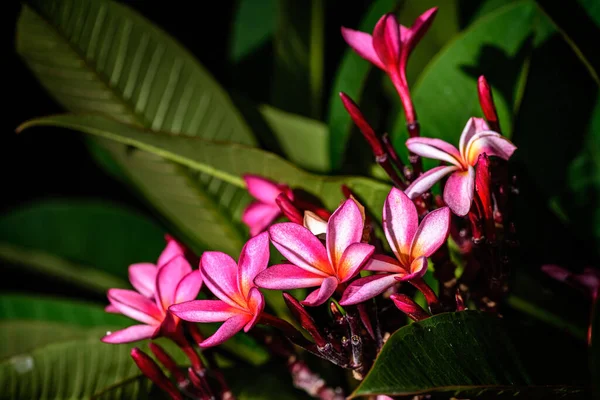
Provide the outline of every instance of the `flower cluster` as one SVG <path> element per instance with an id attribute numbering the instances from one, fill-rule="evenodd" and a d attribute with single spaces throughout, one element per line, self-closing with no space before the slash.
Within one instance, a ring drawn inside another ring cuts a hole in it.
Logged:
<path id="1" fill-rule="evenodd" d="M 176 399 L 180 390 L 210 396 L 219 390 L 226 398 L 230 393 L 216 366 L 211 368 L 221 387 L 217 389 L 204 376 L 206 368 L 193 347 L 208 348 L 222 344 L 241 331 L 262 335 L 256 325 L 268 325 L 275 328 L 292 343 L 339 366 L 352 369 L 358 378 L 368 369 L 383 344 L 383 332 L 392 332 L 405 322 L 404 315 L 416 322 L 439 312 L 465 310 L 465 301 L 478 308 L 492 310 L 502 294 L 507 255 L 514 233 L 509 204 L 510 180 L 506 171 L 506 162 L 517 148 L 500 133 L 500 126 L 489 85 L 483 76 L 479 79 L 478 94 L 485 119 L 473 117 L 468 120 L 456 147 L 440 139 L 420 137 L 419 125 L 406 78 L 408 57 L 433 21 L 437 10 L 432 8 L 419 17 L 410 29 L 399 25 L 394 15 L 386 14 L 377 23 L 372 35 L 342 27 L 342 36 L 359 55 L 386 72 L 398 92 L 405 114 L 410 138 L 406 142 L 411 166 L 405 166 L 385 135 L 379 136 L 349 96 L 340 94 L 344 105 L 369 144 L 377 163 L 383 167 L 393 185 L 383 205 L 380 221 L 373 217 L 373 210 L 366 210 L 349 188 L 341 188 L 345 198 L 333 212 L 303 199 L 287 185 L 258 175 L 244 175 L 247 191 L 255 200 L 244 211 L 242 220 L 248 227 L 251 238 L 241 250 L 238 261 L 221 252 L 207 251 L 202 254 L 198 269 L 193 270 L 181 245 L 171 238 L 156 264 L 135 264 L 130 267 L 130 281 L 136 290 L 111 289 L 108 293 L 110 304 L 108 311 L 121 313 L 143 323 L 107 335 L 103 340 L 109 343 L 120 343 L 164 336 L 179 344 L 193 365 L 186 379 L 163 351 L 154 345 L 152 351 L 177 379 L 180 388 L 174 388 L 154 362 L 138 349 L 132 354 L 143 372 Z M 289 293 L 282 293 L 292 315 L 313 340 L 308 339 L 288 322 L 269 313 L 262 290 L 312 289 L 301 302 Z M 447 244 L 449 236 L 465 260 L 463 275 L 458 275 Z M 196 324 L 223 322 L 210 337 L 203 338 Z M 279 347 L 273 351 L 296 360 L 292 350 L 269 337 L 264 343 Z M 437 294 L 423 278 L 433 265 L 440 288 Z M 423 173 L 420 156 L 446 163 Z M 394 313 L 382 320 L 379 305 L 395 304 Z M 270 266 L 271 243 L 285 260 Z M 317 324 L 315 316 L 325 309 L 330 317 L 329 323 Z M 435 195 L 432 189 L 439 182 L 444 196 Z M 303 366 L 295 362 L 293 368 L 311 376 Z M 421 292 L 426 302 L 419 305 L 414 296 Z M 197 298 L 204 284 L 203 299 Z M 380 240 L 381 230 L 387 241 Z"/>

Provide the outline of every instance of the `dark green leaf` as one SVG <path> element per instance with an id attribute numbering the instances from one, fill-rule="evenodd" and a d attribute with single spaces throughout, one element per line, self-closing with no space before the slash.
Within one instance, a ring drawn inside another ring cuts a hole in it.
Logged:
<path id="1" fill-rule="evenodd" d="M 58 102 L 71 111 L 102 113 L 118 120 L 156 130 L 165 130 L 177 134 L 240 142 L 253 145 L 256 141 L 229 98 L 205 69 L 194 60 L 190 54 L 165 33 L 125 6 L 109 0 L 92 0 L 83 2 L 71 0 L 31 1 L 23 9 L 18 25 L 17 50 L 40 81 Z M 104 142 L 119 166 L 139 191 L 195 250 L 212 249 L 234 252 L 239 250 L 244 240 L 244 231 L 232 216 L 239 214 L 247 198 L 244 191 L 208 176 L 195 173 L 146 153 L 129 154 L 124 146 Z"/>
<path id="2" fill-rule="evenodd" d="M 421 136 L 439 138 L 458 145 L 458 138 L 468 119 L 473 116 L 481 115 L 478 101 L 476 80 L 478 75 L 485 74 L 494 90 L 494 96 L 504 134 L 510 137 L 512 130 L 513 108 L 516 101 L 518 85 L 528 45 L 527 38 L 533 34 L 538 14 L 534 5 L 530 2 L 516 2 L 505 6 L 477 20 L 473 25 L 450 42 L 423 71 L 413 91 L 413 98 L 421 126 Z M 392 132 L 395 146 L 403 157 L 406 158 L 406 149 L 404 143 L 407 137 L 404 119 L 402 115 L 396 122 Z M 429 166 L 434 166 L 432 162 L 425 162 Z"/>
<path id="3" fill-rule="evenodd" d="M 138 262 L 155 262 L 164 245 L 164 230 L 151 220 L 133 211 L 116 205 L 86 201 L 64 200 L 53 200 L 32 204 L 15 210 L 0 217 L 0 257 L 70 281 L 76 282 L 103 292 L 108 288 L 125 285 L 128 265 Z"/>
<path id="4" fill-rule="evenodd" d="M 290 373 L 279 365 L 269 364 L 258 369 L 240 367 L 223 370 L 225 375 L 232 387 L 232 390 L 238 400 L 271 400 L 282 399 L 291 400 L 310 399 L 311 397 L 299 390 L 294 388 Z"/>
<path id="5" fill-rule="evenodd" d="M 233 30 L 231 41 L 230 59 L 234 63 L 238 62 L 260 47 L 271 38 L 275 30 L 276 0 L 237 0 L 237 8 L 232 26 Z"/>
<path id="6" fill-rule="evenodd" d="M 260 112 L 275 135 L 285 155 L 293 162 L 299 166 L 307 169 L 319 172 L 327 172 L 330 168 L 330 161 L 327 147 L 329 134 L 327 126 L 321 122 L 298 115 L 285 112 L 266 105 L 260 106 Z"/>
<path id="7" fill-rule="evenodd" d="M 502 395 L 511 398 L 520 393 L 525 399 L 555 395 L 560 398 L 583 393 L 581 389 L 574 389 L 530 386 L 529 379 L 519 359 L 518 354 L 507 332 L 503 321 L 494 315 L 471 311 L 456 313 L 444 313 L 401 328 L 388 339 L 370 372 L 352 395 L 355 396 L 379 394 L 396 395 L 410 395 L 435 392 L 451 393 L 456 397 L 478 397 L 485 395 Z"/>
<path id="8" fill-rule="evenodd" d="M 139 129 L 133 126 L 125 125 L 105 117 L 86 115 L 61 115 L 33 120 L 21 126 L 22 130 L 32 126 L 51 125 L 65 127 L 130 145 L 216 177 L 242 189 L 245 185 L 241 175 L 246 174 L 258 174 L 280 182 L 284 182 L 294 188 L 300 188 L 321 199 L 329 209 L 335 209 L 343 198 L 340 185 L 345 184 L 351 188 L 363 204 L 375 215 L 376 221 L 381 220 L 382 206 L 391 186 L 360 177 L 329 177 L 313 175 L 301 170 L 277 156 L 259 149 L 236 144 L 209 141 L 197 138 L 187 138 L 182 136 L 156 133 Z"/>

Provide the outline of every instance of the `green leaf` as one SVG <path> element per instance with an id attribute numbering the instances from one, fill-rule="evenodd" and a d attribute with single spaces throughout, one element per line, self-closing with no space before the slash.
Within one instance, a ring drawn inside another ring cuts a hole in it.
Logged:
<path id="1" fill-rule="evenodd" d="M 277 21 L 274 39 L 275 61 L 274 59 L 273 83 L 271 97 L 273 105 L 286 111 L 319 119 L 321 110 L 324 62 L 324 11 L 325 3 L 319 0 L 312 0 L 308 3 L 303 0 L 277 0 Z"/>
<path id="2" fill-rule="evenodd" d="M 494 315 L 473 311 L 465 311 L 456 313 L 444 313 L 401 328 L 388 339 L 371 370 L 353 394 L 353 397 L 378 394 L 397 395 L 412 395 L 436 392 L 452 393 L 456 397 L 476 397 L 499 394 L 511 398 L 520 393 L 526 398 L 562 393 L 571 394 L 579 394 L 583 391 L 575 388 L 570 391 L 564 388 L 540 387 L 529 386 L 530 382 L 518 357 L 518 353 L 506 331 L 503 321 Z"/>
<path id="3" fill-rule="evenodd" d="M 260 111 L 266 122 L 274 133 L 285 155 L 294 163 L 304 168 L 319 172 L 327 172 L 330 168 L 330 161 L 327 147 L 328 143 L 328 129 L 326 125 L 319 121 L 283 111 L 267 105 L 261 105 Z"/>
<path id="4" fill-rule="evenodd" d="M 18 23 L 17 51 L 42 84 L 58 102 L 70 111 L 102 113 L 120 121 L 155 130 L 163 130 L 182 135 L 233 141 L 253 145 L 256 141 L 228 96 L 201 65 L 183 48 L 164 32 L 130 9 L 114 1 L 102 0 L 79 1 L 73 0 L 32 0 L 24 7 Z M 245 237 L 243 228 L 232 221 L 240 214 L 247 197 L 244 191 L 209 176 L 198 174 L 149 154 L 140 152 L 129 154 L 125 146 L 104 142 L 117 163 L 137 189 L 187 243 L 197 251 L 208 248 L 234 253 L 240 250 Z"/>
<path id="5" fill-rule="evenodd" d="M 494 91 L 494 97 L 504 134 L 510 138 L 512 130 L 513 106 L 516 102 L 519 79 L 527 50 L 527 38 L 533 34 L 538 14 L 534 5 L 530 2 L 514 2 L 479 19 L 475 23 L 446 46 L 426 68 L 421 75 L 413 91 L 413 99 L 421 124 L 421 136 L 438 138 L 457 144 L 461 132 L 469 117 L 481 115 L 477 93 L 477 76 L 485 74 Z M 407 137 L 404 118 L 399 116 L 392 131 L 392 137 L 396 148 L 406 160 L 407 152 L 404 143 Z M 435 164 L 427 159 L 426 166 L 430 167 Z"/>
<path id="6" fill-rule="evenodd" d="M 230 60 L 235 63 L 239 62 L 260 47 L 269 40 L 270 40 L 275 30 L 275 20 L 276 0 L 237 0 L 237 8 L 232 26 L 233 30 L 231 41 Z"/>
<path id="7" fill-rule="evenodd" d="M 90 115 L 59 115 L 32 120 L 22 125 L 19 130 L 46 125 L 65 127 L 123 143 L 160 156 L 212 176 L 242 188 L 246 185 L 241 177 L 244 174 L 258 174 L 280 182 L 284 182 L 294 188 L 300 188 L 321 199 L 329 209 L 335 209 L 343 198 L 340 185 L 346 184 L 355 193 L 359 199 L 375 217 L 376 222 L 381 220 L 382 208 L 385 199 L 391 187 L 363 177 L 330 177 L 314 175 L 301 170 L 276 155 L 259 149 L 237 144 L 218 142 L 167 134 L 153 133 L 103 117 Z"/>
<path id="8" fill-rule="evenodd" d="M 10 261 L 103 292 L 110 287 L 123 287 L 126 283 L 128 265 L 139 262 L 155 262 L 164 245 L 164 230 L 148 218 L 132 210 L 103 202 L 71 200 L 51 200 L 27 205 L 0 216 L 0 257 Z"/>
<path id="9" fill-rule="evenodd" d="M 549 0 L 536 0 L 537 4 L 550 19 L 567 42 L 586 67 L 589 73 L 595 82 L 600 86 L 600 54 L 597 50 L 597 46 L 589 38 L 600 36 L 600 8 L 595 1 L 586 0 L 571 2 L 567 8 L 562 5 Z"/>
<path id="10" fill-rule="evenodd" d="M 231 385 L 232 390 L 238 400 L 273 400 L 280 399 L 293 400 L 308 399 L 312 398 L 305 393 L 294 387 L 291 377 L 287 369 L 283 368 L 279 365 L 271 364 L 267 364 L 259 369 L 239 367 L 228 369 L 223 371 L 227 380 Z"/>

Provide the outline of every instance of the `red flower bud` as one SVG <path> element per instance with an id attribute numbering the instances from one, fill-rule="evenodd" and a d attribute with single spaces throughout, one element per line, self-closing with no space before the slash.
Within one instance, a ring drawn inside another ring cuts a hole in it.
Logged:
<path id="1" fill-rule="evenodd" d="M 288 219 L 292 222 L 302 225 L 303 223 L 303 218 L 302 214 L 298 208 L 296 207 L 285 193 L 280 193 L 277 197 L 275 201 L 287 219 Z"/>
<path id="2" fill-rule="evenodd" d="M 479 155 L 476 167 L 475 190 L 479 202 L 481 215 L 479 217 L 484 220 L 483 223 L 485 227 L 485 234 L 488 240 L 494 240 L 495 234 L 495 224 L 493 212 L 493 202 L 491 192 L 491 184 L 490 163 L 487 154 L 484 153 Z"/>
<path id="3" fill-rule="evenodd" d="M 292 296 L 289 293 L 283 292 L 283 297 L 286 304 L 289 309 L 294 317 L 300 324 L 314 339 L 318 347 L 325 347 L 326 341 L 321 334 L 314 320 L 308 313 L 300 303 Z"/>
<path id="4" fill-rule="evenodd" d="M 478 78 L 478 92 L 480 105 L 484 115 L 492 130 L 500 132 L 499 120 L 493 98 L 490 86 L 483 75 Z"/>
<path id="5" fill-rule="evenodd" d="M 385 157 L 386 154 L 380 139 L 376 135 L 373 129 L 365 119 L 357 104 L 348 96 L 341 91 L 340 96 L 345 107 L 350 116 L 365 138 L 371 147 L 376 158 Z"/>
<path id="6" fill-rule="evenodd" d="M 390 296 L 390 297 L 398 309 L 405 313 L 409 317 L 415 321 L 420 321 L 429 317 L 429 314 L 420 306 L 416 303 L 409 297 L 403 294 L 394 294 Z"/>
<path id="7" fill-rule="evenodd" d="M 179 369 L 175 360 L 159 345 L 153 342 L 149 342 L 149 347 L 152 352 L 162 365 L 168 370 L 178 383 L 180 386 L 185 384 L 187 381 L 185 374 Z"/>
<path id="8" fill-rule="evenodd" d="M 138 348 L 133 348 L 131 351 L 131 355 L 134 361 L 143 374 L 151 380 L 155 384 L 164 391 L 168 393 L 173 400 L 184 400 L 181 394 L 175 386 L 167 377 L 155 361 Z"/>

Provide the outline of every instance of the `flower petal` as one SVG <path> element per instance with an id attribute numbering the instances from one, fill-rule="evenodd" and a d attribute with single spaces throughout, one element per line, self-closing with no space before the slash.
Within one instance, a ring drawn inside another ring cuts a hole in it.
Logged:
<path id="1" fill-rule="evenodd" d="M 213 335 L 209 337 L 199 344 L 199 346 L 204 348 L 218 345 L 226 341 L 232 337 L 237 333 L 242 330 L 252 317 L 248 314 L 239 314 L 235 316 L 230 318 L 223 323 Z"/>
<path id="2" fill-rule="evenodd" d="M 410 280 L 423 277 L 427 271 L 428 265 L 427 256 L 422 256 L 413 260 L 410 266 L 410 274 L 406 276 L 406 279 L 401 280 Z"/>
<path id="3" fill-rule="evenodd" d="M 405 191 L 406 195 L 411 199 L 415 199 L 416 198 L 427 191 L 436 183 L 444 177 L 449 174 L 455 171 L 459 170 L 459 167 L 453 166 L 441 166 L 430 169 L 426 172 L 418 177 Z"/>
<path id="4" fill-rule="evenodd" d="M 277 205 L 275 206 L 258 202 L 253 202 L 247 206 L 242 215 L 242 222 L 249 227 L 250 236 L 255 236 L 267 229 L 280 215 L 281 211 Z"/>
<path id="5" fill-rule="evenodd" d="M 438 9 L 437 6 L 433 8 L 429 9 L 419 16 L 408 31 L 409 33 L 406 35 L 401 36 L 402 42 L 403 41 L 406 49 L 402 52 L 407 54 L 406 57 L 408 57 L 414 48 L 421 39 L 425 34 L 431 25 L 436 14 Z"/>
<path id="6" fill-rule="evenodd" d="M 161 267 L 169 261 L 176 256 L 185 254 L 185 249 L 183 245 L 169 235 L 166 235 L 167 241 L 167 245 L 158 258 L 156 266 Z"/>
<path id="7" fill-rule="evenodd" d="M 330 264 L 336 269 L 344 253 L 349 246 L 354 243 L 360 243 L 362 237 L 364 225 L 363 217 L 358 206 L 354 200 L 348 199 L 335 211 L 329 219 L 327 226 L 326 243 Z"/>
<path id="8" fill-rule="evenodd" d="M 442 207 L 431 212 L 424 217 L 415 236 L 414 240 L 411 247 L 411 261 L 421 256 L 428 257 L 432 255 L 447 239 L 450 227 L 450 222 L 451 214 L 448 207 Z M 411 264 L 411 273 L 415 272 Z"/>
<path id="9" fill-rule="evenodd" d="M 264 309 L 265 303 L 264 297 L 262 293 L 254 286 L 250 291 L 248 298 L 248 305 L 249 311 L 253 314 L 253 318 L 246 324 L 244 328 L 244 332 L 248 332 L 258 321 Z"/>
<path id="10" fill-rule="evenodd" d="M 456 171 L 449 177 L 445 185 L 443 197 L 445 202 L 456 215 L 460 216 L 464 216 L 469 212 L 473 198 L 475 177 L 475 172 L 473 167 L 469 166 L 468 171 Z"/>
<path id="11" fill-rule="evenodd" d="M 372 41 L 374 50 L 388 72 L 389 73 L 393 73 L 397 72 L 398 66 L 400 59 L 401 44 L 400 39 L 400 29 L 395 15 L 388 13 L 381 17 L 374 28 Z"/>
<path id="12" fill-rule="evenodd" d="M 127 328 L 110 333 L 105 336 L 100 340 L 105 343 L 118 344 L 134 342 L 139 340 L 151 338 L 154 334 L 158 327 L 149 325 L 134 325 Z"/>
<path id="13" fill-rule="evenodd" d="M 382 293 L 397 282 L 394 274 L 377 274 L 358 279 L 352 282 L 345 291 L 340 301 L 340 305 L 344 306 L 356 304 L 363 302 L 376 296 Z"/>
<path id="14" fill-rule="evenodd" d="M 392 188 L 389 193 L 384 204 L 383 213 L 383 228 L 388 242 L 393 252 L 401 263 L 408 263 L 408 258 L 412 241 L 415 233 L 418 227 L 418 215 L 414 204 L 405 193 L 396 188 Z"/>
<path id="15" fill-rule="evenodd" d="M 238 279 L 237 275 L 238 267 L 236 262 L 227 254 L 220 252 L 211 251 L 204 252 L 200 261 L 200 268 L 204 282 L 211 292 L 221 300 L 230 305 L 241 309 L 245 309 L 245 300 L 238 290 Z"/>
<path id="16" fill-rule="evenodd" d="M 165 311 L 166 309 L 175 302 L 175 294 L 177 287 L 183 278 L 191 272 L 193 271 L 188 261 L 181 255 L 173 257 L 169 262 L 159 269 L 156 280 L 156 286 L 157 304 L 162 306 Z"/>
<path id="17" fill-rule="evenodd" d="M 191 300 L 193 300 L 197 297 L 200 290 L 202 286 L 202 276 L 200 270 L 194 270 L 185 276 L 179 283 L 176 289 L 175 293 L 175 297 L 174 304 L 175 304 Z"/>
<path id="18" fill-rule="evenodd" d="M 489 127 L 486 121 L 482 118 L 471 117 L 467 122 L 461 134 L 459 141 L 459 149 L 461 156 L 463 160 L 467 160 L 467 147 L 469 142 L 473 136 L 480 132 L 485 131 L 489 131 Z"/>
<path id="19" fill-rule="evenodd" d="M 406 144 L 407 148 L 412 152 L 420 156 L 432 159 L 444 161 L 462 168 L 463 166 L 461 161 L 462 159 L 459 152 L 455 147 L 440 139 L 435 139 L 419 137 L 416 137 L 407 139 Z"/>
<path id="20" fill-rule="evenodd" d="M 318 275 L 334 275 L 334 271 L 329 262 L 326 249 L 320 241 L 307 229 L 295 223 L 280 223 L 270 227 L 269 232 L 271 240 L 274 245 L 289 262 L 301 268 Z"/>
<path id="21" fill-rule="evenodd" d="M 276 206 L 275 200 L 280 193 L 282 193 L 282 187 L 276 183 L 270 180 L 257 175 L 244 175 L 243 177 L 250 195 L 261 202 L 269 205 Z"/>
<path id="22" fill-rule="evenodd" d="M 509 159 L 517 148 L 512 142 L 492 131 L 485 131 L 474 135 L 467 145 L 466 154 L 466 158 L 470 165 L 474 166 L 476 164 L 479 155 L 484 153 L 488 156 L 495 156 L 507 160 Z"/>
<path id="23" fill-rule="evenodd" d="M 361 57 L 382 69 L 385 69 L 385 67 L 379 58 L 373 47 L 373 39 L 371 35 L 367 33 L 343 27 L 341 29 L 341 33 L 344 39 L 351 48 Z"/>
<path id="24" fill-rule="evenodd" d="M 240 310 L 220 300 L 194 300 L 172 305 L 168 310 L 181 319 L 188 321 L 206 323 L 211 322 L 221 322 L 240 314 Z"/>
<path id="25" fill-rule="evenodd" d="M 131 318 L 150 325 L 153 325 L 161 322 L 164 316 L 164 314 L 153 301 L 134 291 L 122 289 L 110 289 L 108 292 L 108 298 L 112 305 L 121 313 Z"/>
<path id="26" fill-rule="evenodd" d="M 129 279 L 133 287 L 141 294 L 149 298 L 153 298 L 155 294 L 155 284 L 157 271 L 157 267 L 153 264 L 149 263 L 138 263 L 130 265 L 128 271 Z"/>
<path id="27" fill-rule="evenodd" d="M 315 213 L 311 211 L 305 211 L 304 215 L 303 226 L 310 230 L 313 235 L 317 236 L 321 235 L 325 235 L 327 230 L 327 221 L 326 221 L 320 217 Z"/>
<path id="28" fill-rule="evenodd" d="M 238 281 L 239 291 L 244 298 L 247 298 L 251 288 L 254 287 L 254 279 L 258 274 L 266 269 L 268 264 L 270 255 L 269 250 L 269 236 L 267 232 L 264 232 L 259 235 L 249 240 L 242 249 L 238 263 Z"/>
<path id="29" fill-rule="evenodd" d="M 120 311 L 114 305 L 110 304 L 105 307 L 104 311 L 108 313 L 120 313 Z"/>
<path id="30" fill-rule="evenodd" d="M 401 273 L 403 274 L 407 272 L 407 269 L 402 266 L 398 261 L 390 257 L 381 254 L 377 254 L 372 256 L 363 269 L 367 271 L 382 272 L 386 272 L 396 274 Z"/>
<path id="31" fill-rule="evenodd" d="M 322 282 L 327 276 L 323 274 L 318 275 L 291 264 L 282 264 L 272 266 L 263 271 L 254 279 L 254 283 L 258 286 L 263 288 L 281 290 L 302 288 L 320 286 Z"/>
<path id="32" fill-rule="evenodd" d="M 322 304 L 330 298 L 333 294 L 337 288 L 338 284 L 337 278 L 333 277 L 329 277 L 324 279 L 322 283 L 320 288 L 310 293 L 306 298 L 306 299 L 300 303 L 307 306 L 317 306 Z"/>
<path id="33" fill-rule="evenodd" d="M 347 248 L 342 257 L 338 265 L 337 276 L 340 282 L 345 282 L 354 277 L 362 268 L 373 254 L 375 250 L 375 247 L 369 244 L 363 243 L 354 243 Z"/>

